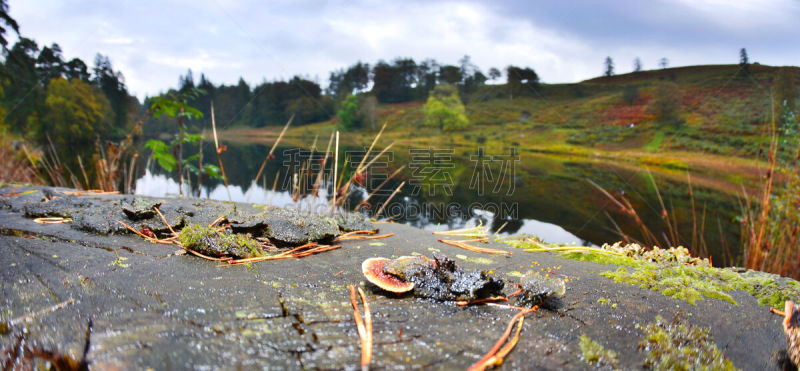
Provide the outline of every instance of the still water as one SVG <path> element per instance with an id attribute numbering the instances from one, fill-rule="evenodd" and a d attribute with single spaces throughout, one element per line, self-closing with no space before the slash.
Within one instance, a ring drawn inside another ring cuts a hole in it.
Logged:
<path id="1" fill-rule="evenodd" d="M 372 216 L 382 207 L 380 216 L 428 230 L 454 229 L 481 223 L 504 235 L 524 233 L 534 235 L 549 243 L 596 245 L 620 240 L 620 231 L 635 240 L 642 240 L 642 229 L 636 220 L 590 182 L 597 184 L 618 200 L 627 200 L 650 231 L 661 240 L 673 240 L 659 201 L 660 195 L 668 212 L 669 221 L 677 231 L 679 244 L 700 249 L 705 246 L 716 265 L 733 263 L 739 255 L 739 228 L 735 220 L 740 211 L 736 196 L 723 191 L 687 184 L 685 175 L 648 171 L 643 168 L 588 159 L 538 154 L 513 149 L 469 148 L 410 148 L 394 147 L 372 163 L 366 174 L 353 182 L 342 209 L 357 209 Z M 285 206 L 330 213 L 334 166 L 333 156 L 324 161 L 324 148 L 315 152 L 304 149 L 285 147 L 276 149 L 274 157 L 267 162 L 259 180 L 254 179 L 270 148 L 266 145 L 228 143 L 228 150 L 221 156 L 229 182 L 228 188 L 218 179 L 205 180 L 198 188 L 194 175 L 185 190 L 205 198 Z M 151 162 L 143 176 L 135 181 L 135 194 L 155 196 L 176 195 L 179 187 L 174 174 L 169 177 Z M 340 147 L 336 170 L 343 183 L 352 177 L 355 168 L 362 160 L 366 148 Z M 213 148 L 205 147 L 202 158 L 217 160 Z M 377 148 L 365 162 L 369 162 L 382 148 Z M 391 174 L 402 167 L 396 176 L 387 180 Z M 402 190 L 391 196 L 403 182 Z M 317 180 L 321 169 L 324 175 Z M 692 214 L 692 197 L 695 206 Z"/>

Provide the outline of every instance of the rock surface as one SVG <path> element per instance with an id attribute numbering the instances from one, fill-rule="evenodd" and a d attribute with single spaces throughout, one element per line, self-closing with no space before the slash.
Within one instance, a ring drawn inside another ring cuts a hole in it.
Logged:
<path id="1" fill-rule="evenodd" d="M 189 255 L 175 255 L 175 246 L 152 244 L 129 232 L 115 220 L 129 220 L 133 227 L 165 232 L 165 224 L 132 203 L 133 196 L 68 196 L 55 189 L 39 187 L 0 188 L 0 318 L 0 349 L 11 349 L 23 336 L 28 346 L 57 351 L 78 360 L 85 359 L 92 369 L 300 368 L 353 369 L 359 366 L 360 347 L 347 285 L 363 285 L 372 311 L 374 334 L 373 367 L 392 369 L 424 367 L 462 370 L 477 361 L 499 338 L 515 310 L 488 306 L 459 307 L 452 303 L 390 294 L 367 283 L 361 273 L 361 261 L 373 257 L 392 257 L 439 252 L 453 258 L 467 270 L 490 270 L 496 277 L 517 283 L 519 272 L 550 268 L 569 280 L 564 295 L 555 304 L 528 315 L 518 343 L 501 367 L 509 369 L 583 369 L 592 367 L 582 361 L 578 337 L 585 335 L 618 355 L 618 368 L 641 368 L 646 355 L 637 347 L 644 337 L 644 327 L 658 316 L 669 319 L 680 311 L 695 325 L 708 327 L 715 343 L 736 367 L 744 369 L 778 369 L 778 355 L 786 346 L 779 316 L 771 315 L 755 298 L 742 291 L 731 292 L 738 305 L 712 298 L 693 305 L 597 275 L 617 267 L 563 259 L 552 253 L 531 253 L 493 242 L 486 246 L 515 252 L 511 257 L 479 254 L 440 243 L 428 232 L 397 224 L 380 225 L 382 233 L 396 233 L 387 239 L 345 241 L 342 248 L 300 259 L 281 260 L 234 266 L 205 260 Z M 209 224 L 220 216 L 241 215 L 237 228 L 269 234 L 270 224 L 249 218 L 253 213 L 283 216 L 287 231 L 286 244 L 329 239 L 338 234 L 336 220 L 298 215 L 290 211 L 213 201 L 164 199 L 160 209 L 174 229 L 189 223 Z M 31 218 L 41 216 L 72 217 L 72 224 L 36 224 Z M 135 216 L 131 221 L 122 206 Z M 506 285 L 507 294 L 516 288 Z"/>

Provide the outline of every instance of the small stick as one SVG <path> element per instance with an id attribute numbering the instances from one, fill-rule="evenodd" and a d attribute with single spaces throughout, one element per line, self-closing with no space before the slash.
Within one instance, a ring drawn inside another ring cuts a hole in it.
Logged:
<path id="1" fill-rule="evenodd" d="M 121 224 L 131 231 L 143 238 L 151 242 L 165 244 L 177 245 L 178 243 L 168 240 L 161 240 L 147 236 L 138 231 L 129 225 L 119 220 L 116 221 Z"/>
<path id="2" fill-rule="evenodd" d="M 184 250 L 192 254 L 205 259 L 213 261 L 227 261 L 231 259 L 226 257 L 221 258 L 217 258 L 208 256 L 193 250 L 184 247 Z"/>
<path id="3" fill-rule="evenodd" d="M 508 223 L 508 221 L 504 222 L 494 233 L 496 235 L 500 233 L 506 226 Z"/>
<path id="4" fill-rule="evenodd" d="M 209 228 L 213 227 L 216 224 L 220 222 L 225 219 L 225 216 L 223 215 L 218 218 L 209 225 Z"/>
<path id="5" fill-rule="evenodd" d="M 486 238 L 480 238 L 464 240 L 449 240 L 449 241 L 461 243 L 465 243 L 482 242 L 487 242 L 489 241 L 488 237 Z"/>
<path id="6" fill-rule="evenodd" d="M 468 368 L 468 371 L 483 370 L 490 366 L 494 365 L 499 359 L 495 356 L 501 349 L 501 347 L 509 337 L 513 328 L 514 324 L 527 314 L 536 311 L 539 307 L 535 307 L 521 311 L 515 315 L 509 323 L 505 331 L 488 353 L 477 362 Z M 509 342 L 512 348 L 514 343 Z M 510 349 L 505 352 L 507 354 Z"/>
<path id="7" fill-rule="evenodd" d="M 385 207 L 402 188 L 405 184 L 404 180 L 394 191 L 387 200 L 387 201 L 383 203 L 375 215 L 376 218 L 378 218 Z"/>
<path id="8" fill-rule="evenodd" d="M 334 277 L 338 276 L 346 271 L 342 270 L 340 270 L 340 271 L 334 274 Z"/>
<path id="9" fill-rule="evenodd" d="M 160 217 L 165 224 L 171 232 L 174 235 L 178 235 L 169 224 L 163 215 L 160 211 L 156 206 L 153 206 L 153 208 Z"/>
<path id="10" fill-rule="evenodd" d="M 519 288 L 518 290 L 506 296 L 506 298 L 509 298 L 520 294 L 525 291 L 524 290 L 523 288 Z"/>
<path id="11" fill-rule="evenodd" d="M 378 232 L 376 231 L 363 230 L 359 230 L 357 231 L 353 231 L 345 233 L 338 237 L 343 237 L 360 234 L 375 234 Z"/>
<path id="12" fill-rule="evenodd" d="M 477 304 L 478 304 L 501 301 L 508 301 L 508 298 L 504 296 L 500 296 L 502 297 L 493 297 L 481 299 L 473 300 L 472 301 L 462 300 L 456 301 L 457 306 L 465 306 Z"/>
<path id="13" fill-rule="evenodd" d="M 350 284 L 350 293 L 351 303 L 354 309 L 354 319 L 356 323 L 358 333 L 360 338 L 361 346 L 361 364 L 362 370 L 367 369 L 372 357 L 372 326 L 371 315 L 368 304 L 363 291 L 359 287 L 358 292 L 364 307 L 364 319 L 362 320 L 360 312 L 358 308 L 356 296 L 356 290 L 354 286 Z"/>
<path id="14" fill-rule="evenodd" d="M 509 256 L 514 254 L 509 251 L 487 248 L 483 248 L 469 245 L 465 243 L 457 241 L 438 239 L 438 241 L 443 243 L 461 248 L 467 250 L 479 253 L 502 254 L 509 255 Z"/>
<path id="15" fill-rule="evenodd" d="M 525 240 L 539 247 L 535 249 L 528 249 L 531 251 L 572 251 L 593 252 L 614 255 L 625 257 L 626 255 L 612 251 L 598 248 L 584 247 L 567 246 L 559 247 L 549 247 L 529 238 Z"/>
<path id="16" fill-rule="evenodd" d="M 389 234 L 374 236 L 357 235 L 343 236 L 337 238 L 333 240 L 333 242 L 337 242 L 351 240 L 373 239 L 380 239 L 387 238 L 395 235 L 393 234 L 395 233 L 389 233 Z"/>
<path id="17" fill-rule="evenodd" d="M 770 313 L 778 314 L 779 315 L 785 317 L 786 315 L 784 311 L 779 310 L 772 307 L 770 307 Z"/>
<path id="18" fill-rule="evenodd" d="M 106 191 L 98 190 L 92 189 L 94 190 L 87 190 L 75 192 L 71 191 L 57 191 L 59 192 L 67 195 L 82 196 L 103 195 L 118 194 L 121 192 L 117 191 Z"/>
<path id="19" fill-rule="evenodd" d="M 37 218 L 33 220 L 35 223 L 44 224 L 60 224 L 72 222 L 72 218 L 54 217 L 44 217 L 42 218 Z"/>
<path id="20" fill-rule="evenodd" d="M 72 298 L 60 303 L 36 312 L 27 314 L 16 318 L 8 322 L 11 326 L 27 321 L 39 316 L 58 310 L 67 306 L 75 302 L 75 299 Z"/>
<path id="21" fill-rule="evenodd" d="M 521 311 L 529 310 L 531 308 L 527 308 L 509 305 L 489 302 L 484 304 L 491 306 L 503 308 L 507 309 L 511 309 Z"/>
<path id="22" fill-rule="evenodd" d="M 393 224 L 394 222 L 390 220 L 386 220 L 388 221 L 374 221 L 369 223 L 373 225 L 386 224 Z"/>

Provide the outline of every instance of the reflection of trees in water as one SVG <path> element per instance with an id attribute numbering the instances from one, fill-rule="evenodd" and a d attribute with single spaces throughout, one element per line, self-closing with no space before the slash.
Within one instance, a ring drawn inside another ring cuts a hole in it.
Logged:
<path id="1" fill-rule="evenodd" d="M 586 181 L 590 179 L 614 195 L 627 197 L 652 232 L 661 237 L 664 224 L 656 193 L 646 172 L 622 169 L 609 165 L 556 159 L 552 157 L 524 154 L 513 175 L 514 186 L 512 195 L 487 189 L 482 196 L 469 184 L 476 166 L 469 156 L 475 151 L 466 151 L 459 155 L 453 154 L 454 168 L 449 170 L 453 183 L 451 195 L 439 189 L 432 195 L 423 187 L 416 192 L 412 171 L 407 168 L 384 186 L 383 190 L 370 199 L 369 212 L 374 213 L 404 180 L 407 184 L 385 209 L 384 214 L 396 214 L 397 220 L 417 227 L 428 227 L 438 225 L 456 228 L 480 215 L 493 232 L 507 222 L 503 232 L 514 233 L 521 229 L 526 218 L 558 225 L 583 240 L 596 244 L 620 240 L 606 213 L 627 233 L 640 240 L 640 229 L 630 217 L 613 208 L 611 202 Z M 705 206 L 705 240 L 712 248 L 711 255 L 718 261 L 722 261 L 721 243 L 723 239 L 733 247 L 738 246 L 739 230 L 733 219 L 739 212 L 738 205 L 734 199 L 718 192 L 694 186 L 693 190 L 699 229 L 703 210 Z M 222 156 L 230 184 L 248 187 L 271 146 L 254 144 L 250 145 L 230 145 Z M 691 242 L 693 223 L 687 183 L 667 179 L 654 174 L 655 181 L 668 209 L 670 216 L 674 214 L 682 237 L 681 243 L 688 246 Z M 281 174 L 276 188 L 286 190 L 287 180 L 293 172 L 299 172 L 299 166 L 287 167 L 284 163 L 291 163 L 292 148 L 284 147 L 276 150 L 274 159 L 268 160 L 264 173 L 266 178 L 258 181 L 258 185 L 271 190 L 276 174 Z M 393 169 L 409 162 L 407 151 L 395 150 L 393 161 L 385 175 L 376 177 L 371 184 L 379 184 Z M 470 205 L 485 210 L 514 210 L 516 215 L 499 215 L 491 219 L 470 209 Z M 363 192 L 349 196 L 345 208 L 351 210 L 362 200 Z M 216 159 L 212 146 L 205 146 L 203 158 Z M 341 154 L 352 148 L 340 148 L 339 170 L 341 174 L 345 159 Z M 352 176 L 353 164 L 348 164 L 344 177 Z M 205 185 L 213 187 L 222 182 L 218 180 L 209 180 Z M 328 168 L 334 163 L 332 157 L 328 162 Z"/>

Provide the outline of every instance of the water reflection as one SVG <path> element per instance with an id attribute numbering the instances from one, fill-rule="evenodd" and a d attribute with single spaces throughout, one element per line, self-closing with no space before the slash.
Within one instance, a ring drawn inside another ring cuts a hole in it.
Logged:
<path id="1" fill-rule="evenodd" d="M 512 220 L 508 219 L 496 219 L 496 214 L 488 210 L 471 209 L 472 218 L 451 218 L 445 225 L 423 214 L 410 215 L 408 211 L 416 208 L 394 203 L 395 207 L 390 207 L 385 216 L 431 231 L 452 229 L 482 224 L 492 226 L 497 225 L 496 230 L 502 227 L 499 236 L 523 233 L 537 236 L 547 242 L 573 244 L 592 244 L 588 241 L 583 240 L 555 224 L 529 219 Z M 306 211 L 325 212 L 330 210 L 330 200 L 328 189 L 322 189 L 319 196 L 308 196 L 295 203 L 289 191 L 274 191 L 252 183 L 246 190 L 238 185 L 230 185 L 227 190 L 222 182 L 212 186 L 200 188 L 200 197 L 217 200 L 276 205 L 286 207 L 299 208 Z M 144 175 L 135 181 L 135 194 L 157 197 L 173 197 L 178 195 L 179 186 L 177 181 L 162 174 L 154 174 L 148 168 Z M 362 199 L 366 196 L 365 192 L 359 190 L 354 197 Z M 404 204 L 419 204 L 406 196 Z M 187 195 L 191 192 L 189 184 L 184 184 L 184 191 Z"/>
<path id="2" fill-rule="evenodd" d="M 402 182 L 406 184 L 384 209 L 382 216 L 428 230 L 461 228 L 482 223 L 494 231 L 502 228 L 502 234 L 532 233 L 548 242 L 598 245 L 619 240 L 620 230 L 631 238 L 641 240 L 641 228 L 631 216 L 620 209 L 587 180 L 594 182 L 616 197 L 625 197 L 636 210 L 642 221 L 660 239 L 669 236 L 658 199 L 659 193 L 664 200 L 672 224 L 677 226 L 681 236 L 677 244 L 689 247 L 705 240 L 715 262 L 729 262 L 738 256 L 739 227 L 734 221 L 739 212 L 737 200 L 725 193 L 698 186 L 693 175 L 692 195 L 696 210 L 692 213 L 692 203 L 685 173 L 650 175 L 645 169 L 582 158 L 567 158 L 502 149 L 456 148 L 446 151 L 396 148 L 372 167 L 367 178 L 353 186 L 344 208 L 351 211 L 396 169 L 403 165 L 408 165 L 398 176 L 389 180 L 380 192 L 371 197 L 363 212 L 373 213 L 385 203 L 392 193 Z M 330 210 L 332 158 L 326 164 L 321 153 L 293 148 L 278 148 L 257 183 L 253 179 L 270 147 L 264 145 L 232 143 L 223 157 L 230 185 L 227 191 L 220 180 L 207 180 L 202 187 L 194 187 L 200 196 L 221 200 L 233 201 L 271 204 L 326 212 Z M 178 194 L 176 181 L 150 169 L 136 183 L 136 194 L 162 196 Z M 339 173 L 349 180 L 365 148 L 341 147 L 338 167 Z M 502 160 L 519 156 L 511 171 L 504 173 L 486 166 L 488 160 L 499 155 Z M 309 196 L 309 189 L 321 168 L 326 169 L 317 196 Z M 412 166 L 415 162 L 436 165 L 439 173 Z M 490 183 L 481 188 L 481 181 L 502 179 L 501 187 Z M 213 148 L 207 148 L 203 158 L 216 158 Z M 428 177 L 420 182 L 420 174 Z"/>

